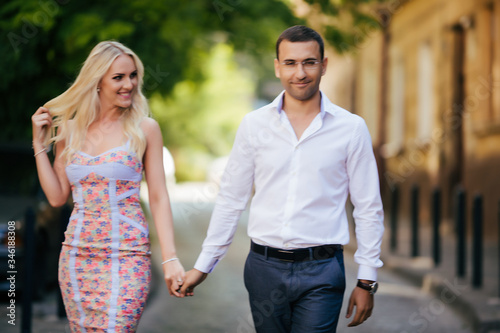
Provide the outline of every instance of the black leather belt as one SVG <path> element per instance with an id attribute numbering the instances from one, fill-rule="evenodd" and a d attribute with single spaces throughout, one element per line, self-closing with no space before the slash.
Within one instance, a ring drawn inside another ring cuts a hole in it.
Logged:
<path id="1" fill-rule="evenodd" d="M 319 260 L 331 258 L 335 256 L 336 251 L 343 249 L 343 246 L 338 244 L 318 246 L 307 248 L 289 250 L 285 250 L 261 245 L 251 242 L 251 250 L 257 253 L 268 257 L 275 258 L 285 261 L 294 262 L 298 262 L 308 260 Z"/>

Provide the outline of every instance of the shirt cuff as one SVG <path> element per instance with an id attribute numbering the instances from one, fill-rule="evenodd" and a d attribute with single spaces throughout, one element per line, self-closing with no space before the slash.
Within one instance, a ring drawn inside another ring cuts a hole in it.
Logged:
<path id="1" fill-rule="evenodd" d="M 377 281 L 377 268 L 369 266 L 363 265 L 359 265 L 358 273 L 358 277 L 356 278 L 363 280 Z"/>
<path id="2" fill-rule="evenodd" d="M 217 264 L 219 260 L 216 258 L 214 258 L 208 254 L 202 252 L 199 256 L 194 266 L 194 268 L 204 273 L 211 273 Z"/>

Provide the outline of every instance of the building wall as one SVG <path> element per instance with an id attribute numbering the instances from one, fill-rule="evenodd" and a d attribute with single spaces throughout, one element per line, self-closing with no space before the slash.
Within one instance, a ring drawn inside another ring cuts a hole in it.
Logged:
<path id="1" fill-rule="evenodd" d="M 485 235 L 496 235 L 500 194 L 500 44 L 500 1 L 482 0 L 410 0 L 391 11 L 392 17 L 386 29 L 371 34 L 364 44 L 354 51 L 355 67 L 352 71 L 354 87 L 351 91 L 352 101 L 348 107 L 366 120 L 373 140 L 376 153 L 381 157 L 384 198 L 387 202 L 390 190 L 396 186 L 400 188 L 401 215 L 409 216 L 409 195 L 411 187 L 418 185 L 420 190 L 421 219 L 423 223 L 429 222 L 430 194 L 435 187 L 442 191 L 444 223 L 452 230 L 454 209 L 453 202 L 456 189 L 461 186 L 466 191 L 468 205 L 467 213 L 470 218 L 472 197 L 478 193 L 484 196 Z M 387 57 L 384 63 L 384 39 Z M 336 80 L 347 80 L 337 75 Z M 387 90 L 381 89 L 385 83 Z"/>

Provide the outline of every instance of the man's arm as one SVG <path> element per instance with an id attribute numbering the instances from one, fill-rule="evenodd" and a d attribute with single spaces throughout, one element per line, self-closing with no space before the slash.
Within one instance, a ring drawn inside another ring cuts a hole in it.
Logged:
<path id="1" fill-rule="evenodd" d="M 377 277 L 377 269 L 383 265 L 380 256 L 381 245 L 384 228 L 383 222 L 384 216 L 382 201 L 380 195 L 379 176 L 369 133 L 364 121 L 359 117 L 348 149 L 348 157 L 346 165 L 349 181 L 349 191 L 351 201 L 354 207 L 353 216 L 355 223 L 355 229 L 358 248 L 354 256 L 355 262 L 359 264 L 358 279 L 362 279 L 372 281 L 376 281 Z"/>
<path id="2" fill-rule="evenodd" d="M 384 229 L 383 224 L 383 209 L 380 192 L 378 172 L 368 128 L 362 119 L 358 119 L 357 127 L 353 132 L 353 137 L 350 144 L 347 165 L 347 170 L 349 178 L 349 188 L 351 200 L 354 206 L 353 216 L 356 224 L 356 235 L 358 246 L 355 256 L 355 261 L 359 264 L 358 279 L 365 283 L 374 283 L 377 278 L 377 269 L 383 265 L 380 259 L 380 249 Z M 350 297 L 346 318 L 351 318 L 355 306 L 356 312 L 352 321 L 347 326 L 357 326 L 370 317 L 374 304 L 374 295 L 369 291 L 355 286 Z"/>

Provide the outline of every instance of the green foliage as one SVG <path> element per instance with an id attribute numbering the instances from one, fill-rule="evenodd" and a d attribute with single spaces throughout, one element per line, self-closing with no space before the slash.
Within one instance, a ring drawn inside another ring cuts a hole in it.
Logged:
<path id="1" fill-rule="evenodd" d="M 317 11 L 332 18 L 329 23 L 324 25 L 322 33 L 327 41 L 340 53 L 352 51 L 353 47 L 357 46 L 373 31 L 381 27 L 375 5 L 387 2 L 387 0 L 303 0 L 308 4 L 316 8 Z"/>
<path id="2" fill-rule="evenodd" d="M 0 6 L 0 46 L 2 78 L 0 82 L 0 99 L 3 103 L 0 113 L 0 141 L 31 141 L 31 116 L 38 107 L 64 91 L 75 78 L 81 65 L 93 47 L 102 40 L 118 40 L 136 52 L 145 65 L 144 92 L 149 99 L 153 113 L 162 128 L 165 143 L 175 157 L 178 179 L 201 178 L 205 176 L 198 166 L 204 166 L 212 158 L 229 152 L 237 126 L 244 114 L 252 109 L 252 94 L 257 96 L 262 92 L 258 88 L 274 77 L 273 63 L 275 39 L 288 26 L 307 23 L 292 14 L 293 0 L 162 0 L 99 1 L 94 0 L 9 0 Z M 338 24 L 327 24 L 321 32 L 340 51 L 348 50 L 365 36 L 365 27 L 373 27 L 377 22 L 362 6 L 381 0 L 303 0 L 332 18 L 331 22 L 339 22 L 335 18 L 340 15 L 349 15 L 352 24 L 350 29 L 340 29 Z"/>
<path id="3" fill-rule="evenodd" d="M 148 97 L 156 93 L 168 96 L 179 81 L 188 80 L 198 83 L 204 80 L 203 61 L 212 46 L 222 41 L 251 54 L 252 59 L 257 59 L 273 47 L 274 39 L 285 27 L 299 22 L 281 0 L 251 1 L 221 0 L 192 0 L 188 1 L 166 0 L 105 1 L 91 0 L 11 0 L 0 6 L 0 29 L 2 40 L 0 44 L 2 79 L 0 83 L 0 97 L 3 102 L 0 118 L 3 128 L 0 134 L 0 141 L 30 140 L 31 134 L 30 117 L 37 107 L 64 91 L 75 78 L 81 65 L 94 45 L 103 40 L 119 40 L 137 53 L 145 65 L 145 92 Z"/>
<path id="4" fill-rule="evenodd" d="M 196 178 L 204 178 L 204 171 L 198 170 L 205 167 L 208 163 L 198 163 L 202 160 L 207 161 L 216 156 L 229 154 L 236 130 L 243 116 L 253 108 L 252 103 L 255 87 L 255 81 L 249 71 L 239 68 L 234 59 L 233 49 L 226 44 L 221 43 L 215 46 L 207 56 L 202 72 L 206 79 L 201 84 L 188 80 L 177 83 L 169 97 L 164 97 L 157 93 L 150 98 L 150 104 L 154 117 L 161 125 L 167 147 L 174 154 L 177 172 L 176 176 L 179 181 Z"/>

